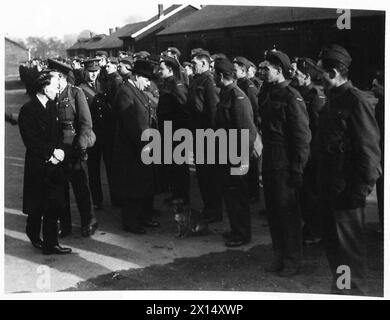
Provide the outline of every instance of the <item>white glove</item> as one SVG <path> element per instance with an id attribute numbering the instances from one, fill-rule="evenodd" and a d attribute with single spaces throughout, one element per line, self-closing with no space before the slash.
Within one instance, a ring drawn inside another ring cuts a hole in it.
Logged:
<path id="1" fill-rule="evenodd" d="M 65 155 L 63 150 L 61 149 L 54 149 L 53 156 L 60 162 L 64 160 Z"/>
<path id="2" fill-rule="evenodd" d="M 53 164 L 54 165 L 58 164 L 60 161 L 54 157 L 52 155 L 51 158 L 47 161 Z"/>

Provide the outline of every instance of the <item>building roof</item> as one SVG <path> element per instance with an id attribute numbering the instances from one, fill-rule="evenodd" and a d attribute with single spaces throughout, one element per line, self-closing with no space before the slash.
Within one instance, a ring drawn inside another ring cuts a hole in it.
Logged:
<path id="1" fill-rule="evenodd" d="M 82 38 L 78 39 L 76 43 L 74 44 L 69 48 L 66 50 L 75 50 L 79 49 L 92 50 L 96 49 L 96 45 L 107 37 L 107 35 L 103 34 L 97 34 L 99 35 L 95 35 L 91 38 Z"/>
<path id="2" fill-rule="evenodd" d="M 141 21 L 143 22 L 140 22 L 128 24 L 119 29 L 95 44 L 95 48 L 93 49 L 104 49 L 121 48 L 123 45 L 123 40 L 122 40 L 118 38 L 122 36 L 130 33 L 131 34 L 141 29 L 146 25 L 146 21 Z"/>
<path id="3" fill-rule="evenodd" d="M 5 41 L 7 41 L 13 44 L 26 51 L 28 51 L 28 50 L 25 46 L 21 44 L 6 37 L 5 36 Z"/>
<path id="4" fill-rule="evenodd" d="M 158 14 L 154 16 L 150 19 L 146 21 L 145 20 L 145 25 L 137 30 L 132 30 L 120 36 L 121 39 L 130 37 L 135 39 L 138 40 L 148 35 L 157 29 L 160 23 L 164 22 L 166 20 L 170 17 L 175 15 L 175 14 L 188 7 L 190 5 L 173 5 L 163 11 L 163 14 L 160 18 Z M 194 6 L 190 6 L 195 9 L 199 9 Z"/>
<path id="5" fill-rule="evenodd" d="M 221 29 L 239 27 L 281 23 L 313 20 L 336 19 L 341 15 L 334 9 L 319 8 L 283 7 L 242 6 L 207 5 L 202 9 L 193 13 L 184 19 L 182 19 L 158 33 L 158 35 L 165 35 L 200 31 Z M 351 10 L 351 17 L 362 16 L 383 15 L 383 11 L 361 10 Z"/>

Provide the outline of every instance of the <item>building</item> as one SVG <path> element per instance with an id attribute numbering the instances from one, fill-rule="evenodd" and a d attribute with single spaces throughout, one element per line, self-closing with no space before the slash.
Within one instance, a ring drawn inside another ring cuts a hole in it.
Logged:
<path id="1" fill-rule="evenodd" d="M 135 52 L 145 50 L 153 54 L 158 54 L 156 34 L 176 22 L 184 18 L 198 10 L 199 8 L 189 5 L 173 5 L 164 10 L 162 5 L 158 5 L 158 14 L 146 21 L 128 24 L 119 29 L 117 26 L 116 30 L 110 29 L 108 36 L 104 35 L 92 36 L 87 39 L 80 39 L 73 45 L 67 49 L 68 56 L 76 56 L 81 54 L 87 57 L 93 57 L 96 51 L 101 50 L 107 51 L 110 56 L 117 56 L 120 50 Z M 96 37 L 101 36 L 100 39 Z"/>
<path id="2" fill-rule="evenodd" d="M 197 11 L 199 11 L 197 7 L 190 5 L 173 5 L 163 11 L 163 5 L 158 5 L 158 14 L 145 22 L 143 26 L 137 30 L 131 30 L 125 34 L 119 36 L 119 39 L 123 40 L 123 46 L 124 50 L 133 52 L 146 50 L 153 54 L 157 54 L 161 52 L 157 47 L 157 41 L 156 34 L 175 23 L 179 21 L 185 21 L 187 17 Z"/>
<path id="3" fill-rule="evenodd" d="M 351 69 L 351 78 L 365 86 L 370 80 L 367 76 L 372 69 L 383 68 L 384 64 L 385 11 L 357 10 L 350 10 L 351 29 L 340 29 L 340 20 L 345 12 L 339 13 L 335 9 L 278 7 L 242 6 L 229 6 L 209 5 L 159 32 L 157 36 L 157 50 L 162 50 L 169 46 L 177 46 L 183 55 L 183 59 L 187 59 L 192 48 L 201 47 L 207 49 L 212 53 L 222 52 L 231 57 L 242 55 L 257 63 L 262 60 L 265 50 L 275 47 L 288 53 L 290 57 L 299 56 L 306 56 L 316 59 L 323 45 L 333 42 L 339 43 L 349 50 L 353 58 Z"/>
<path id="4" fill-rule="evenodd" d="M 74 56 L 78 56 L 82 55 L 86 57 L 93 57 L 96 50 L 96 47 L 99 42 L 103 40 L 108 36 L 104 34 L 94 34 L 90 33 L 90 38 L 82 38 L 78 39 L 76 43 L 66 50 L 67 51 L 67 55 L 71 57 Z"/>
<path id="5" fill-rule="evenodd" d="M 19 76 L 19 65 L 23 62 L 30 60 L 29 54 L 29 50 L 22 45 L 6 37 L 5 38 L 5 78 L 10 77 Z"/>

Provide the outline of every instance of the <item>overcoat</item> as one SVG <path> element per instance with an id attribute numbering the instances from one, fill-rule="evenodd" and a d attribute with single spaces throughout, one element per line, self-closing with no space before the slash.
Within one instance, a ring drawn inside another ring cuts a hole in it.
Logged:
<path id="1" fill-rule="evenodd" d="M 23 213 L 28 214 L 36 210 L 42 210 L 49 202 L 49 198 L 63 201 L 63 184 L 64 178 L 62 164 L 54 165 L 48 162 L 53 153 L 54 149 L 63 149 L 66 157 L 69 152 L 62 143 L 62 134 L 55 106 L 44 108 L 36 96 L 33 96 L 31 101 L 22 106 L 19 115 L 19 127 L 23 142 L 26 147 L 23 195 Z"/>
<path id="2" fill-rule="evenodd" d="M 142 198 L 152 196 L 154 192 L 155 182 L 155 169 L 153 164 L 144 164 L 141 159 L 141 152 L 143 148 L 148 142 L 141 142 L 141 137 L 144 130 L 151 127 L 153 111 L 148 99 L 143 92 L 138 89 L 131 83 L 127 81 L 119 88 L 116 96 L 115 103 L 118 113 L 118 121 L 116 130 L 113 157 L 113 167 L 112 171 L 113 179 L 113 187 L 115 194 L 117 194 L 121 203 L 130 198 Z"/>

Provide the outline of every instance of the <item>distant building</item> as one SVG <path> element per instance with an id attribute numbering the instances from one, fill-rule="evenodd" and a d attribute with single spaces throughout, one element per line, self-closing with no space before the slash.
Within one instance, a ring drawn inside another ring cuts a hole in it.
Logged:
<path id="1" fill-rule="evenodd" d="M 29 50 L 21 44 L 14 41 L 6 37 L 5 38 L 5 77 L 11 77 L 19 75 L 19 66 L 21 63 L 29 60 Z"/>
<path id="2" fill-rule="evenodd" d="M 133 52 L 146 50 L 153 54 L 157 54 L 161 52 L 157 47 L 157 41 L 156 34 L 175 23 L 179 21 L 185 21 L 187 17 L 197 11 L 199 11 L 197 7 L 189 5 L 172 5 L 164 11 L 162 5 L 158 5 L 158 14 L 145 22 L 143 26 L 137 30 L 132 30 L 123 35 L 119 36 L 119 39 L 123 40 L 123 48 L 127 51 L 131 51 Z"/>
<path id="3" fill-rule="evenodd" d="M 117 56 L 120 50 L 130 51 L 132 52 L 146 50 L 153 54 L 161 53 L 157 50 L 156 41 L 156 34 L 165 28 L 195 12 L 199 8 L 189 5 L 173 5 L 163 11 L 163 5 L 158 5 L 158 14 L 146 21 L 128 24 L 120 28 L 110 29 L 108 36 L 104 36 L 99 39 L 96 36 L 85 39 L 80 39 L 73 45 L 67 49 L 67 56 L 85 55 L 86 57 L 94 55 L 96 51 L 101 50 L 107 51 L 110 56 Z"/>
<path id="4" fill-rule="evenodd" d="M 295 56 L 304 56 L 316 59 L 323 45 L 333 42 L 341 44 L 351 53 L 353 60 L 351 67 L 351 78 L 362 83 L 371 81 L 368 76 L 370 69 L 383 68 L 384 64 L 385 11 L 357 10 L 350 10 L 351 16 L 351 29 L 339 29 L 337 22 L 341 14 L 336 9 L 285 7 L 240 6 L 208 5 L 164 29 L 157 34 L 157 50 L 163 50 L 169 46 L 175 46 L 181 51 L 184 59 L 188 59 L 191 48 L 201 47 L 208 50 L 211 54 L 223 52 L 230 58 L 238 55 L 247 57 L 257 64 L 264 57 L 264 51 L 274 47 L 287 53 L 291 58 Z"/>
<path id="5" fill-rule="evenodd" d="M 96 51 L 96 47 L 98 43 L 107 37 L 107 35 L 103 34 L 98 34 L 96 35 L 91 33 L 89 38 L 82 38 L 78 39 L 76 43 L 66 50 L 68 56 L 76 56 L 83 55 L 86 57 L 93 57 Z"/>

